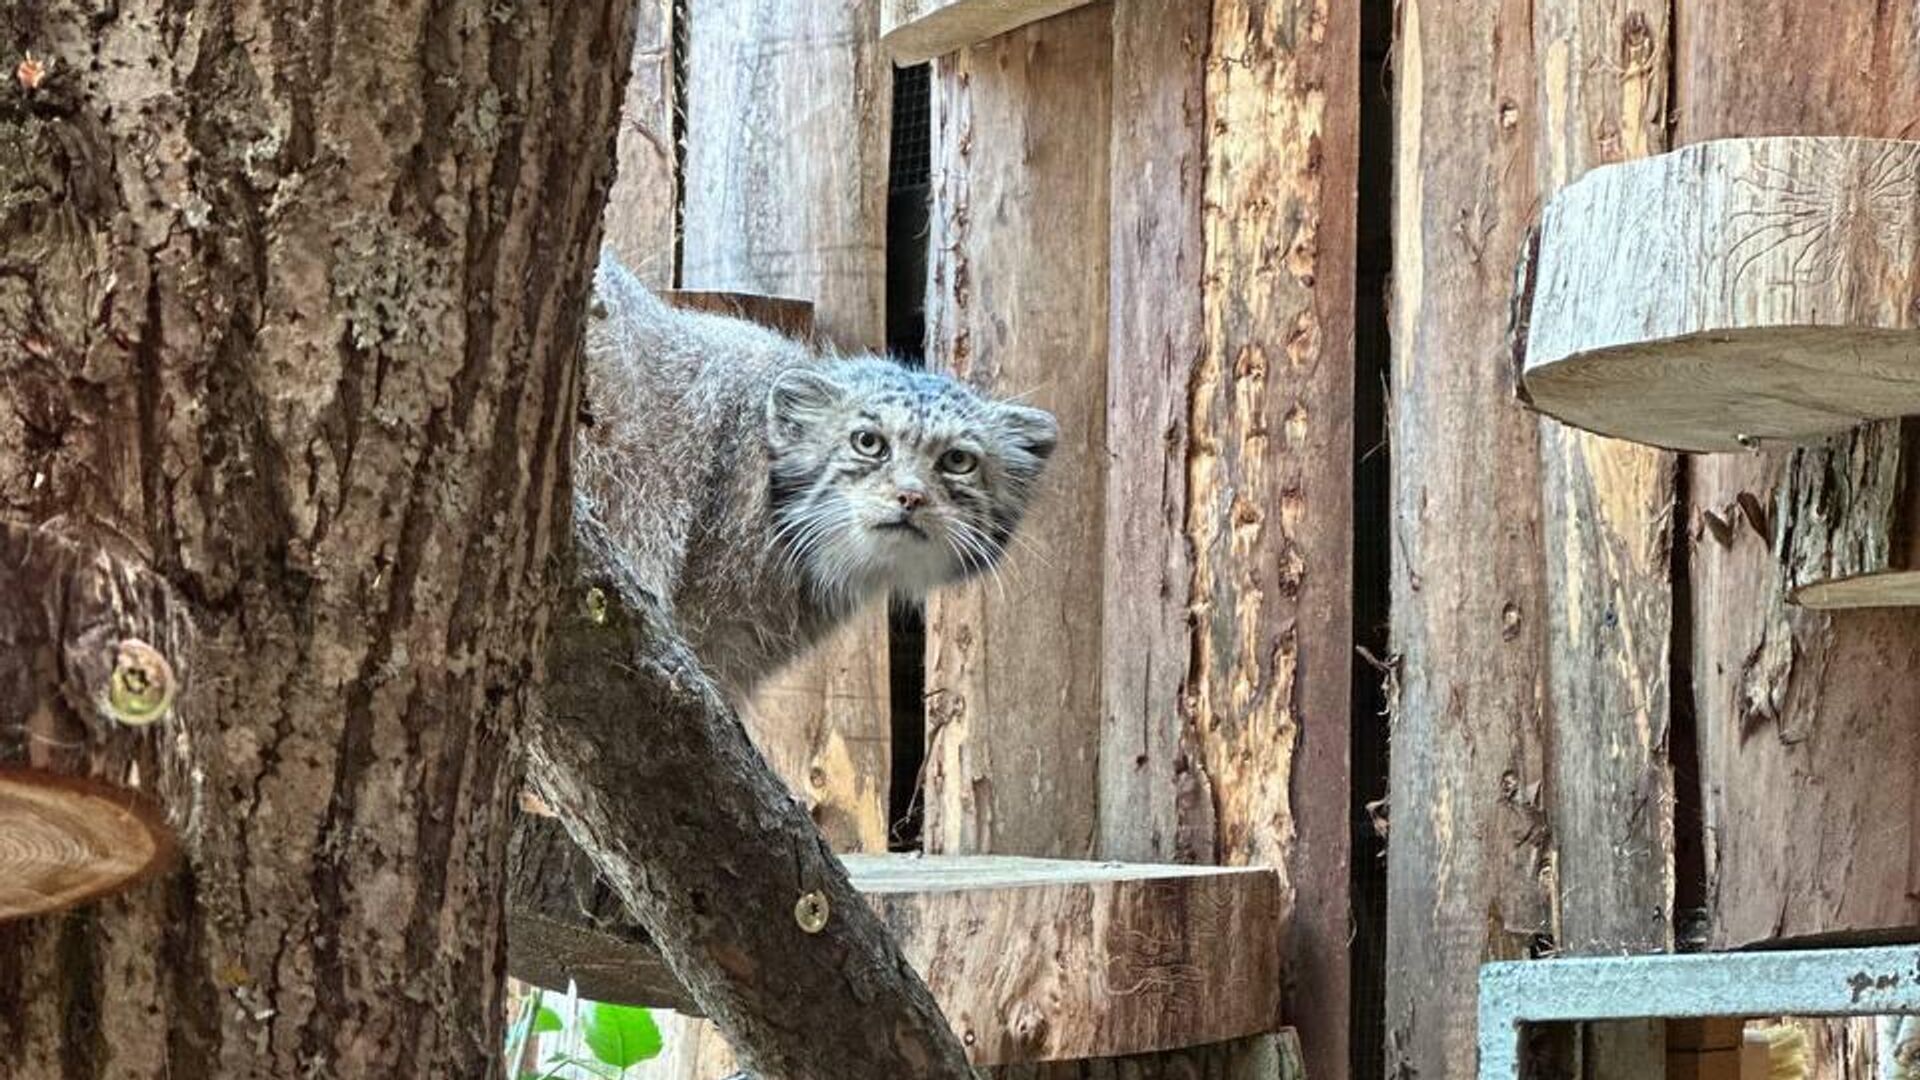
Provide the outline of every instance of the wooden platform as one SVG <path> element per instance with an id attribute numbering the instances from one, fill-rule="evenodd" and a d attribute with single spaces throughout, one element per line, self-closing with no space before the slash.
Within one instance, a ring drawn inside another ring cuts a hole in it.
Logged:
<path id="1" fill-rule="evenodd" d="M 979 1066 L 1106 1057 L 1206 1044 L 1280 1029 L 1281 888 L 1275 871 L 961 856 L 844 856 L 853 879 L 892 928 Z M 637 927 L 601 916 L 598 926 L 583 925 L 561 907 L 516 902 L 509 916 L 510 969 L 516 977 L 560 990 L 571 977 L 585 997 L 688 1010 L 692 1004 Z"/>
<path id="2" fill-rule="evenodd" d="M 1920 332 L 1915 331 L 1920 273 L 1920 143 L 1844 138 L 1785 137 L 1708 142 L 1656 157 L 1595 169 L 1557 195 L 1544 212 L 1532 274 L 1522 273 L 1516 341 L 1525 395 L 1537 409 L 1576 427 L 1656 446 L 1693 451 L 1724 451 L 1845 431 L 1865 421 L 1920 414 Z"/>
<path id="3" fill-rule="evenodd" d="M 1031 23 L 1087 4 L 1091 0 L 884 0 L 881 15 L 881 42 L 897 64 L 905 65 L 923 62 L 956 51 Z"/>

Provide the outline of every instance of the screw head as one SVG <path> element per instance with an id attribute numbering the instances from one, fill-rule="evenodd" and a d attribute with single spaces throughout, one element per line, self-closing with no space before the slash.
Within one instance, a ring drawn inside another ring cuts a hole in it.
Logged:
<path id="1" fill-rule="evenodd" d="M 607 622 L 609 615 L 609 609 L 607 597 L 603 589 L 596 587 L 592 587 L 587 590 L 584 601 L 586 617 L 595 625 L 603 625 Z"/>
<path id="2" fill-rule="evenodd" d="M 146 726 L 164 718 L 170 710 L 176 687 L 171 665 L 157 649 L 139 639 L 124 639 L 117 644 L 114 663 L 103 698 L 103 711 L 114 720 L 130 726 Z"/>
<path id="3" fill-rule="evenodd" d="M 827 926 L 830 915 L 830 907 L 826 896 L 818 891 L 811 891 L 801 896 L 795 906 L 795 919 L 800 928 L 807 934 L 818 934 Z"/>

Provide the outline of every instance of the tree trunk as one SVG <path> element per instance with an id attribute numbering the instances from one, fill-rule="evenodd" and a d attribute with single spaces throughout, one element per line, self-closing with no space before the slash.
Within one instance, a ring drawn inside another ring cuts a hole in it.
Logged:
<path id="1" fill-rule="evenodd" d="M 583 582 L 557 621 L 549 665 L 567 676 L 550 681 L 531 750 L 530 775 L 550 805 L 561 809 L 569 832 L 666 955 L 680 980 L 725 1034 L 745 1068 L 770 1080 L 840 1080 L 887 1076 L 910 1080 L 971 1080 L 964 1053 L 925 986 L 907 964 L 882 921 L 860 897 L 810 818 L 755 749 L 744 728 L 651 600 L 602 556 L 605 540 L 582 531 Z"/>
<path id="2" fill-rule="evenodd" d="M 632 33 L 628 0 L 510 7 L 452 0 L 417 7 L 208 1 L 191 5 L 61 3 L 0 6 L 0 38 L 34 54 L 0 91 L 0 519 L 73 538 L 107 536 L 118 556 L 163 578 L 195 625 L 190 677 L 163 731 L 186 756 L 174 813 L 184 855 L 171 872 L 105 902 L 0 928 L 0 1075 L 25 1079 L 485 1075 L 497 1069 L 504 942 L 500 900 L 514 744 L 528 707 L 545 627 L 546 573 L 555 533 L 563 534 L 581 324 Z"/>

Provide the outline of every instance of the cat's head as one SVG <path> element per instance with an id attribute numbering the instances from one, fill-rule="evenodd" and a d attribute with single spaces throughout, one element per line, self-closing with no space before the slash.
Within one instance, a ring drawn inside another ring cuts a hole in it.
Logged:
<path id="1" fill-rule="evenodd" d="M 1057 421 L 1045 410 L 988 398 L 956 380 L 869 357 L 786 370 L 771 389 L 766 406 L 771 467 L 771 496 L 779 549 L 824 596 L 850 600 L 884 589 L 911 596 L 989 570 L 1003 558 L 1059 435 Z"/>

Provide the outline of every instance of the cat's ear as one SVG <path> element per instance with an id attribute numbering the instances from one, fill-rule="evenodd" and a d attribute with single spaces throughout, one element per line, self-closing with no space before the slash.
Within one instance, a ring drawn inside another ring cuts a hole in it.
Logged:
<path id="1" fill-rule="evenodd" d="M 1001 406 L 1003 427 L 1012 441 L 1037 460 L 1044 462 L 1052 453 L 1057 445 L 1059 429 L 1057 419 L 1049 412 L 1035 407 L 1007 404 Z"/>
<path id="2" fill-rule="evenodd" d="M 771 446 L 776 452 L 789 447 L 804 437 L 807 431 L 843 399 L 844 389 L 829 375 L 815 368 L 793 367 L 785 370 L 777 377 L 769 393 L 767 408 L 768 432 Z"/>

